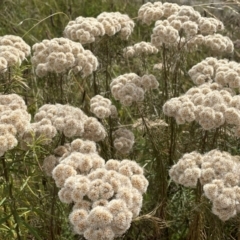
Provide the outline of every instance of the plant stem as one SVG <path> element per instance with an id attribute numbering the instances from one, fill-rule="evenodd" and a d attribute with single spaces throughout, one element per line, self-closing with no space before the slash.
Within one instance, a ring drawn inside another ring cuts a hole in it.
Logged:
<path id="1" fill-rule="evenodd" d="M 171 118 L 170 123 L 170 139 L 169 154 L 169 162 L 170 166 L 174 164 L 173 159 L 175 151 L 176 145 L 176 134 L 177 136 L 176 128 L 176 124 L 173 118 Z"/>
<path id="2" fill-rule="evenodd" d="M 169 99 L 168 92 L 168 80 L 167 67 L 166 63 L 167 65 L 166 54 L 166 49 L 164 43 L 163 46 L 162 51 L 163 67 L 163 75 L 164 81 L 164 85 L 163 89 L 164 88 L 163 92 L 164 96 L 164 101 L 167 101 Z"/>
<path id="3" fill-rule="evenodd" d="M 204 153 L 207 141 L 208 133 L 208 131 L 204 130 L 204 135 L 202 140 L 201 153 Z"/>

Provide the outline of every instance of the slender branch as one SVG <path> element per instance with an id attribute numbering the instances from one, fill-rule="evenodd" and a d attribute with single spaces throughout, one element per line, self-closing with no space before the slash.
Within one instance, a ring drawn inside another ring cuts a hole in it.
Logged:
<path id="1" fill-rule="evenodd" d="M 208 131 L 204 130 L 204 135 L 202 140 L 201 153 L 204 153 L 207 141 L 208 133 Z"/>

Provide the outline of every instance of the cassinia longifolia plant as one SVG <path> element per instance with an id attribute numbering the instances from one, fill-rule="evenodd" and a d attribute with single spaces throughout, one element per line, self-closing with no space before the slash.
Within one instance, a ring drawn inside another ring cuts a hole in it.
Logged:
<path id="1" fill-rule="evenodd" d="M 74 231 L 78 234 L 82 234 L 87 239 L 91 239 L 95 240 L 102 239 L 112 239 L 117 236 L 120 236 L 127 231 L 131 224 L 132 218 L 138 217 L 142 204 L 142 194 L 146 192 L 148 182 L 143 174 L 143 169 L 134 161 L 125 159 L 121 161 L 111 159 L 106 162 L 98 155 L 95 142 L 89 141 L 84 141 L 80 139 L 76 139 L 68 145 L 60 146 L 54 150 L 55 155 L 48 156 L 44 161 L 44 168 L 48 174 L 52 174 L 57 186 L 61 188 L 58 194 L 61 201 L 65 203 L 73 203 L 73 210 L 69 216 L 69 220 L 73 226 Z"/>
<path id="2" fill-rule="evenodd" d="M 151 36 L 151 43 L 158 48 L 161 48 L 163 44 L 173 47 L 177 47 L 181 46 L 188 50 L 195 50 L 201 46 L 205 46 L 214 51 L 223 52 L 233 52 L 234 47 L 232 42 L 229 38 L 217 33 L 219 31 L 221 31 L 225 28 L 222 22 L 214 18 L 202 17 L 199 12 L 194 10 L 191 6 L 179 6 L 176 4 L 156 2 L 154 3 L 148 3 L 144 4 L 139 10 L 138 13 L 138 17 L 143 23 L 150 24 L 155 21 L 155 26 L 153 29 L 153 33 Z"/>
<path id="3" fill-rule="evenodd" d="M 3 166 L 3 173 L 9 196 L 0 201 L 4 206 L 0 213 L 5 216 L 7 229 L 12 227 L 9 221 L 13 218 L 17 227 L 14 239 L 22 240 L 20 219 L 33 216 L 16 215 L 21 207 L 15 200 L 12 181 L 20 185 L 20 193 L 26 187 L 34 194 L 27 182 L 23 184 L 11 171 L 15 166 L 14 159 L 23 159 L 24 164 L 27 159 L 36 158 L 35 171 L 27 167 L 23 170 L 19 166 L 19 172 L 36 173 L 36 167 L 41 169 L 43 184 L 51 178 L 54 185 L 50 216 L 50 227 L 54 228 L 55 194 L 61 202 L 70 206 L 69 222 L 73 233 L 87 240 L 112 240 L 119 237 L 128 239 L 128 233 L 133 234 L 129 239 L 141 239 L 141 220 L 153 221 L 154 227 L 149 229 L 149 239 L 159 239 L 166 234 L 170 234 L 168 239 L 200 239 L 198 234 L 205 231 L 204 216 L 207 204 L 211 204 L 213 216 L 224 222 L 236 216 L 240 211 L 240 157 L 235 154 L 227 152 L 229 145 L 219 144 L 218 132 L 232 139 L 240 138 L 240 64 L 234 60 L 218 59 L 217 56 L 233 56 L 234 44 L 230 38 L 221 34 L 225 28 L 223 22 L 216 18 L 204 16 L 192 7 L 173 3 L 158 2 L 148 2 L 139 7 L 136 19 L 119 12 L 103 12 L 95 17 L 79 16 L 65 24 L 61 37 L 40 40 L 31 47 L 19 36 L 7 35 L 0 37 L 0 74 L 2 92 L 0 96 L 0 155 Z M 200 210 L 187 220 L 190 230 L 184 230 L 182 235 L 165 231 L 177 213 L 169 207 L 177 197 L 172 197 L 177 190 L 189 194 L 183 198 L 193 202 L 194 193 Z M 150 35 L 138 42 L 133 41 L 136 27 L 140 32 L 146 29 Z M 194 192 L 180 189 L 173 182 L 197 190 Z M 196 141 L 198 149 L 192 149 L 195 142 L 189 147 L 184 134 L 189 134 L 187 141 Z M 151 213 L 141 216 L 140 211 L 157 207 Z M 186 56 L 192 55 L 196 57 L 190 64 Z M 31 228 L 31 234 L 40 240 L 38 234 Z M 49 239 L 54 240 L 54 232 L 50 230 Z M 5 201 L 11 202 L 11 206 L 5 206 Z M 39 190 L 39 197 L 43 202 L 43 197 Z M 141 161 L 148 156 L 153 159 Z M 18 71 L 23 75 L 17 78 Z M 29 78 L 28 84 L 22 83 Z M 155 230 L 158 236 L 153 238 Z M 191 235 L 196 228 L 196 235 Z M 39 184 L 34 180 L 35 187 Z"/>
<path id="4" fill-rule="evenodd" d="M 213 150 L 202 155 L 196 152 L 188 153 L 186 154 L 171 168 L 169 173 L 171 178 L 177 183 L 181 184 L 187 187 L 196 187 L 199 180 L 203 188 L 204 194 L 213 204 L 212 210 L 221 220 L 225 221 L 234 216 L 239 212 L 240 202 L 240 189 L 239 185 L 240 167 L 239 156 L 233 156 L 226 152 L 222 152 L 218 150 Z"/>

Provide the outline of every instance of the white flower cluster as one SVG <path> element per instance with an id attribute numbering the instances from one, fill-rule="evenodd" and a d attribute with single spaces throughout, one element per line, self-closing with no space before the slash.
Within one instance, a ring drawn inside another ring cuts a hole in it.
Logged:
<path id="1" fill-rule="evenodd" d="M 221 220 L 225 221 L 234 216 L 240 212 L 240 168 L 239 157 L 235 157 L 226 152 L 221 152 L 217 150 L 213 150 L 203 155 L 193 152 L 185 155 L 171 168 L 169 172 L 170 176 L 175 182 L 183 185 L 189 187 L 196 187 L 198 179 L 203 187 L 204 193 L 207 198 L 212 201 L 213 205 L 212 210 L 214 214 L 218 216 Z"/>
<path id="2" fill-rule="evenodd" d="M 203 36 L 202 34 L 198 34 L 198 27 L 197 23 L 189 21 L 184 22 L 182 25 L 177 21 L 177 22 L 173 21 L 169 23 L 169 20 L 158 20 L 155 25 L 155 28 L 153 29 L 153 33 L 151 37 L 151 43 L 155 46 L 159 48 L 163 45 L 161 44 L 164 43 L 167 45 L 176 46 L 179 42 L 182 47 L 183 45 L 186 50 L 196 49 L 200 46 L 204 46 L 210 48 L 213 52 L 218 53 L 226 52 L 229 53 L 233 52 L 234 48 L 233 42 L 227 37 L 216 33 L 211 35 Z M 180 37 L 179 30 L 184 29 L 185 37 Z M 179 23 L 179 27 L 178 24 Z"/>
<path id="3" fill-rule="evenodd" d="M 36 137 L 42 135 L 46 138 L 43 144 L 49 143 L 58 131 L 66 136 L 70 138 L 80 136 L 86 139 L 94 141 L 99 141 L 104 139 L 106 135 L 106 132 L 104 128 L 101 124 L 96 118 L 88 117 L 78 108 L 67 105 L 55 104 L 57 105 L 46 104 L 41 107 L 35 115 L 34 119 L 36 123 L 32 123 L 29 131 L 25 133 L 24 140 L 26 142 L 31 142 L 32 136 L 34 132 Z"/>
<path id="4" fill-rule="evenodd" d="M 122 235 L 129 229 L 132 219 L 139 215 L 142 205 L 142 194 L 146 192 L 148 184 L 147 180 L 143 174 L 143 170 L 135 161 L 127 160 L 120 161 L 111 159 L 106 162 L 97 153 L 95 143 L 90 141 L 84 141 L 80 139 L 76 139 L 69 146 L 60 146 L 55 151 L 56 156 L 52 155 L 45 159 L 44 168 L 50 168 L 48 171 L 58 162 L 59 164 L 54 167 L 52 174 L 57 186 L 61 188 L 58 194 L 61 201 L 65 203 L 74 203 L 73 210 L 70 215 L 69 219 L 73 227 L 75 233 L 82 235 L 87 239 L 91 240 L 108 239 L 110 240 Z M 50 160 L 49 164 L 45 163 Z"/>
<path id="5" fill-rule="evenodd" d="M 232 53 L 234 49 L 234 45 L 230 38 L 222 35 L 220 34 L 216 34 L 205 36 L 204 36 L 200 34 L 194 37 L 186 42 L 184 38 L 183 44 L 184 43 L 185 44 L 185 48 L 188 50 L 191 50 L 199 48 L 200 46 L 204 46 L 209 48 L 216 54 L 224 52 L 231 53 Z M 183 40 L 182 38 L 181 41 Z"/>
<path id="6" fill-rule="evenodd" d="M 11 94 L 7 95 L 0 95 L 0 110 L 1 114 L 0 119 L 0 156 L 4 155 L 5 152 L 13 148 L 18 144 L 18 140 L 22 140 L 21 139 L 25 131 L 27 131 L 28 127 L 29 127 L 31 118 L 30 114 L 28 114 L 27 109 L 25 103 L 21 97 L 15 94 Z"/>
<path id="7" fill-rule="evenodd" d="M 234 49 L 234 45 L 232 41 L 229 37 L 223 36 L 220 34 L 212 34 L 214 35 L 209 35 L 204 37 L 204 45 L 208 47 L 213 51 L 217 53 L 222 52 L 232 53 Z"/>
<path id="8" fill-rule="evenodd" d="M 6 71 L 8 66 L 9 67 L 17 64 L 21 66 L 22 61 L 28 56 L 30 55 L 30 46 L 27 44 L 25 42 L 21 37 L 12 35 L 7 35 L 0 37 L 0 73 Z"/>
<path id="9" fill-rule="evenodd" d="M 122 154 L 126 154 L 130 152 L 133 146 L 135 138 L 134 139 L 134 134 L 130 131 L 124 128 L 119 128 L 119 129 L 113 132 L 114 141 L 113 143 L 116 150 Z"/>
<path id="10" fill-rule="evenodd" d="M 223 23 L 217 19 L 209 17 L 201 17 L 200 13 L 189 6 L 182 5 L 182 6 L 176 5 L 178 4 L 166 3 L 162 4 L 161 2 L 156 2 L 152 3 L 148 2 L 139 8 L 138 17 L 143 22 L 149 24 L 156 21 L 164 18 L 168 20 L 168 21 L 174 28 L 178 30 L 182 29 L 187 32 L 194 30 L 192 33 L 200 32 L 205 35 L 215 33 L 224 29 Z"/>
<path id="11" fill-rule="evenodd" d="M 158 49 L 154 46 L 151 43 L 142 41 L 142 42 L 137 43 L 132 46 L 129 46 L 123 49 L 123 54 L 125 58 L 128 58 L 141 55 L 147 55 L 154 54 L 158 53 Z"/>
<path id="12" fill-rule="evenodd" d="M 177 43 L 179 40 L 180 39 L 178 30 L 177 30 L 172 26 L 170 24 L 167 20 L 161 21 L 163 20 L 159 20 L 155 23 L 155 27 L 153 29 L 153 33 L 151 36 L 151 43 L 158 48 L 161 48 L 163 43 L 167 44 L 168 45 L 172 45 L 177 44 Z"/>
<path id="13" fill-rule="evenodd" d="M 174 117 L 178 124 L 182 124 L 186 122 L 191 122 L 195 120 L 206 130 L 214 129 L 219 127 L 225 123 L 235 126 L 235 135 L 240 138 L 240 96 L 235 93 L 234 91 L 229 88 L 224 88 L 220 85 L 216 83 L 205 83 L 198 87 L 194 87 L 188 90 L 185 95 L 179 97 L 173 98 L 166 102 L 163 107 L 163 111 L 167 116 Z"/>
<path id="14" fill-rule="evenodd" d="M 212 34 L 216 33 L 216 32 L 224 30 L 224 26 L 222 22 L 215 18 L 207 17 L 201 17 L 198 23 L 200 32 L 205 35 Z"/>
<path id="15" fill-rule="evenodd" d="M 33 64 L 36 68 L 36 74 L 40 77 L 45 76 L 48 72 L 63 73 L 71 69 L 75 72 L 81 72 L 83 77 L 87 76 L 97 69 L 98 65 L 98 61 L 96 57 L 92 53 L 92 52 L 88 50 L 84 50 L 81 44 L 72 41 L 66 38 L 55 38 L 51 40 L 44 40 L 40 43 L 34 44 L 32 48 L 33 50 L 33 56 L 31 60 Z"/>
<path id="16" fill-rule="evenodd" d="M 80 17 L 82 16 L 78 17 L 73 21 L 70 21 L 67 25 L 64 30 L 64 35 L 68 38 L 74 41 L 78 41 L 82 44 L 90 43 L 95 42 L 96 38 L 96 37 L 105 35 L 105 30 L 102 24 L 96 18 L 90 17 Z"/>
<path id="17" fill-rule="evenodd" d="M 149 2 L 141 6 L 138 12 L 138 20 L 139 18 L 142 22 L 148 24 L 146 25 L 150 25 L 151 23 L 161 19 L 163 17 L 167 17 L 173 14 L 178 12 L 180 8 L 180 6 L 176 4 L 169 3 L 155 2 L 153 3 Z"/>
<path id="18" fill-rule="evenodd" d="M 49 144 L 56 135 L 57 134 L 57 130 L 56 129 L 52 124 L 51 120 L 47 119 L 48 118 L 44 118 L 39 121 L 40 122 L 31 123 L 28 129 L 24 134 L 22 138 L 21 146 L 23 150 L 24 149 L 27 150 L 27 146 L 28 144 L 32 144 L 34 139 L 38 139 L 41 135 L 41 144 L 44 145 Z"/>
<path id="19" fill-rule="evenodd" d="M 111 100 L 110 100 L 107 98 L 105 98 L 100 95 L 97 95 L 92 98 L 91 97 L 90 104 L 90 111 L 96 115 L 97 117 L 101 119 L 106 118 L 110 116 L 115 117 L 116 113 L 117 115 L 117 110 L 115 106 L 113 104 L 112 106 Z"/>
<path id="20" fill-rule="evenodd" d="M 127 40 L 133 31 L 135 25 L 134 21 L 130 19 L 128 15 L 124 14 L 122 14 L 119 12 L 104 12 L 97 16 L 97 20 L 102 24 L 105 30 L 105 34 L 109 35 L 107 36 L 112 36 L 119 32 L 120 33 L 120 37 L 124 40 Z"/>
<path id="21" fill-rule="evenodd" d="M 111 92 L 113 96 L 116 100 L 120 100 L 121 103 L 126 106 L 131 106 L 134 101 L 136 102 L 143 101 L 144 97 L 144 91 L 141 86 L 141 77 L 134 73 L 131 73 L 127 74 L 121 75 L 114 79 L 112 81 L 110 84 Z"/>
<path id="22" fill-rule="evenodd" d="M 209 57 L 194 66 L 188 72 L 191 78 L 195 84 L 199 85 L 205 83 L 205 82 L 214 81 L 223 86 L 226 86 L 232 88 L 239 88 L 240 86 L 240 64 L 234 61 L 228 61 L 227 59 L 223 59 L 219 60 L 215 58 L 211 57 Z"/>
<path id="23" fill-rule="evenodd" d="M 150 74 L 151 75 L 144 75 L 143 77 L 139 77 L 137 74 L 133 73 L 129 73 L 127 74 L 121 75 L 114 79 L 112 81 L 110 85 L 111 91 L 112 94 L 115 99 L 120 101 L 123 105 L 128 106 L 132 105 L 133 102 L 136 102 L 143 101 L 144 97 L 144 94 L 146 90 L 158 88 L 159 84 L 154 75 Z"/>
<path id="24" fill-rule="evenodd" d="M 196 152 L 192 152 L 190 153 L 184 154 L 182 158 L 174 165 L 173 165 L 169 171 L 169 174 L 172 180 L 177 183 L 183 185 L 187 187 L 196 187 L 197 183 L 201 176 L 201 165 L 203 161 L 202 160 L 202 155 Z"/>
<path id="25" fill-rule="evenodd" d="M 159 83 L 154 75 L 150 74 L 146 74 L 142 76 L 141 79 L 141 84 L 142 88 L 146 91 L 152 89 L 157 89 L 159 87 Z"/>
<path id="26" fill-rule="evenodd" d="M 227 37 L 225 37 L 220 34 L 216 34 L 216 32 L 223 30 L 224 26 L 222 22 L 214 18 L 201 17 L 200 13 L 196 11 L 190 6 L 179 6 L 176 4 L 156 2 L 154 3 L 147 3 L 142 6 L 139 10 L 139 19 L 148 24 L 155 21 L 155 26 L 153 30 L 153 34 L 151 36 L 151 43 L 158 48 L 162 47 L 163 43 L 168 46 L 183 46 L 185 49 L 190 50 L 198 47 L 201 45 L 208 47 L 213 51 L 217 53 L 226 52 L 233 53 L 234 46 L 232 41 Z"/>

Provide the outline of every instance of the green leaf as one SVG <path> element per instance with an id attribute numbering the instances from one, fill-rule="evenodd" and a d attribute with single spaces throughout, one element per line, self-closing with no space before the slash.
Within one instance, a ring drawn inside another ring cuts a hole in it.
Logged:
<path id="1" fill-rule="evenodd" d="M 29 176 L 24 183 L 20 188 L 20 192 L 21 191 L 24 189 L 28 182 L 31 177 L 32 176 Z"/>
<path id="2" fill-rule="evenodd" d="M 16 217 L 18 222 L 19 223 L 20 223 L 26 226 L 26 227 L 29 231 L 37 240 L 41 240 L 42 238 L 40 237 L 35 229 L 25 221 L 17 215 Z"/>
<path id="3" fill-rule="evenodd" d="M 26 222 L 24 221 L 21 222 L 28 228 L 28 229 L 31 233 L 36 239 L 41 240 L 42 238 L 38 235 L 37 231 Z"/>
<path id="4" fill-rule="evenodd" d="M 1 201 L 0 204 L 0 206 L 5 202 L 6 198 L 5 196 Z"/>

